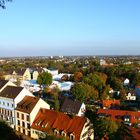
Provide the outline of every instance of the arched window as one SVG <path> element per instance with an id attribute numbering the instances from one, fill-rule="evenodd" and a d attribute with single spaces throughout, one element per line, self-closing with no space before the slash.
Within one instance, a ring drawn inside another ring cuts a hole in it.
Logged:
<path id="1" fill-rule="evenodd" d="M 74 135 L 72 134 L 70 134 L 70 140 L 74 140 Z"/>
<path id="2" fill-rule="evenodd" d="M 61 135 L 64 137 L 66 137 L 66 133 L 63 131 L 62 130 Z"/>
<path id="3" fill-rule="evenodd" d="M 59 132 L 56 128 L 54 131 L 54 135 L 58 135 L 59 133 Z"/>

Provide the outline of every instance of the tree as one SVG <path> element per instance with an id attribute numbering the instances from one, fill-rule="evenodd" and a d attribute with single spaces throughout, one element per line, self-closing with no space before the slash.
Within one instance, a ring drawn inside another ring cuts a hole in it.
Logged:
<path id="1" fill-rule="evenodd" d="M 97 120 L 98 122 L 96 126 L 96 131 L 97 129 L 99 139 L 103 138 L 105 134 L 106 136 L 106 133 L 109 137 L 109 138 L 113 140 L 116 133 L 117 133 L 119 126 L 115 121 L 113 121 L 109 118 L 101 118 Z"/>
<path id="2" fill-rule="evenodd" d="M 119 127 L 117 132 L 116 135 L 116 139 L 114 140 L 135 140 L 132 135 L 131 131 L 129 127 L 122 123 Z"/>
<path id="3" fill-rule="evenodd" d="M 0 8 L 1 6 L 4 10 L 6 8 L 5 3 L 8 2 L 13 1 L 11 0 L 0 0 Z"/>
<path id="4" fill-rule="evenodd" d="M 84 83 L 77 83 L 72 87 L 71 91 L 75 98 L 80 101 L 84 101 L 88 99 L 92 99 L 97 100 L 98 98 L 98 91 L 96 89 L 89 85 Z"/>
<path id="5" fill-rule="evenodd" d="M 100 98 L 101 100 L 108 99 L 109 98 L 109 94 L 110 86 L 108 85 L 103 88 L 103 92 L 101 93 L 100 94 Z"/>
<path id="6" fill-rule="evenodd" d="M 0 140 L 22 140 L 22 138 L 20 138 L 15 134 L 14 130 L 5 123 L 6 122 L 0 121 Z"/>
<path id="7" fill-rule="evenodd" d="M 112 77 L 109 77 L 107 81 L 109 81 L 107 83 L 115 90 L 119 90 L 123 89 L 123 82 L 118 78 L 114 76 L 110 76 Z"/>
<path id="8" fill-rule="evenodd" d="M 44 73 L 40 73 L 37 79 L 37 83 L 41 86 L 47 85 L 48 87 L 52 82 L 52 75 L 51 74 L 47 72 L 42 72 Z"/>
<path id="9" fill-rule="evenodd" d="M 83 74 L 80 72 L 75 72 L 74 75 L 73 79 L 75 83 L 76 82 L 81 82 L 83 77 Z"/>
<path id="10" fill-rule="evenodd" d="M 64 138 L 57 138 L 56 136 L 50 135 L 49 137 L 47 134 L 45 138 L 41 138 L 38 140 L 67 140 Z"/>
<path id="11" fill-rule="evenodd" d="M 124 89 L 120 90 L 120 92 L 119 96 L 121 100 L 126 100 L 126 91 L 127 90 Z"/>
<path id="12" fill-rule="evenodd" d="M 54 98 L 54 106 L 55 110 L 59 111 L 60 105 L 58 97 L 60 91 L 58 87 L 57 87 L 52 90 L 52 94 Z"/>
<path id="13" fill-rule="evenodd" d="M 98 72 L 93 72 L 95 73 L 90 73 L 88 76 L 84 77 L 84 83 L 85 83 L 93 87 L 98 90 L 99 93 L 101 94 L 102 93 L 105 86 L 106 86 L 107 76 L 106 74 Z"/>
<path id="14" fill-rule="evenodd" d="M 68 81 L 69 78 L 68 75 L 64 74 L 66 75 L 64 75 L 61 77 L 61 81 Z"/>

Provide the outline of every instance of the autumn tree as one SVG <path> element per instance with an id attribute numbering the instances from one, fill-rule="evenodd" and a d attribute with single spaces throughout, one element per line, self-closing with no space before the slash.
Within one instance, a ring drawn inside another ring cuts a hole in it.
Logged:
<path id="1" fill-rule="evenodd" d="M 69 78 L 68 75 L 64 74 L 66 75 L 64 75 L 61 77 L 61 81 L 68 81 Z"/>
<path id="2" fill-rule="evenodd" d="M 121 90 L 120 91 L 119 96 L 121 100 L 126 100 L 126 91 L 127 90 L 123 89 Z"/>
<path id="3" fill-rule="evenodd" d="M 75 72 L 73 78 L 74 82 L 81 82 L 83 77 L 83 74 L 80 72 Z"/>

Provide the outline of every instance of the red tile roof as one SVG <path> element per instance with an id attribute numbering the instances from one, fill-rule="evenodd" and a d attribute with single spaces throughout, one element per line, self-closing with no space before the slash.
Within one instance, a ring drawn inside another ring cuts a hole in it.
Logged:
<path id="1" fill-rule="evenodd" d="M 99 109 L 97 113 L 98 114 L 105 114 L 110 116 L 112 120 L 117 120 L 117 116 L 122 116 L 120 117 L 126 116 L 124 115 L 130 116 L 130 121 L 132 124 L 135 123 L 140 123 L 140 112 L 131 111 L 123 110 L 118 110 L 104 109 Z"/>
<path id="2" fill-rule="evenodd" d="M 75 136 L 75 140 L 79 140 L 80 139 L 80 135 L 84 126 L 84 125 L 86 121 L 86 119 L 84 118 L 80 118 L 82 117 L 75 116 L 72 118 L 65 114 L 61 112 L 57 112 L 53 110 L 49 110 L 45 109 L 42 108 L 38 113 L 31 127 L 34 129 L 45 132 L 45 131 L 49 131 L 51 127 L 51 129 L 56 129 L 60 131 L 64 131 L 67 135 L 67 136 L 71 133 L 73 133 Z M 47 125 L 46 126 L 46 127 L 43 126 Z"/>
<path id="3" fill-rule="evenodd" d="M 102 100 L 103 107 L 107 107 L 107 108 L 111 106 L 112 105 L 118 105 L 119 107 L 120 103 L 120 100 Z"/>

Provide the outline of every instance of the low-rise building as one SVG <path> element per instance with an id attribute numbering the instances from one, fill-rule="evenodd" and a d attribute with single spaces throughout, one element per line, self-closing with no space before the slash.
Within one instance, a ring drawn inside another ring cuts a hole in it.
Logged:
<path id="1" fill-rule="evenodd" d="M 15 126 L 16 119 L 15 114 L 15 109 L 17 105 L 26 95 L 33 96 L 32 93 L 31 93 L 27 90 L 25 88 L 12 86 L 8 86 L 4 88 L 0 93 L 0 118 L 3 120 L 7 121 L 12 128 L 16 127 Z"/>
<path id="2" fill-rule="evenodd" d="M 102 106 L 104 109 L 112 107 L 114 107 L 117 106 L 115 107 L 120 106 L 120 100 L 102 100 Z"/>
<path id="3" fill-rule="evenodd" d="M 135 124 L 140 125 L 140 112 L 132 111 L 122 110 L 118 110 L 104 109 L 99 109 L 97 113 L 99 117 L 110 117 L 113 121 L 117 121 L 122 122 L 125 124 L 129 125 L 130 126 Z"/>
<path id="4" fill-rule="evenodd" d="M 15 84 L 10 81 L 6 80 L 0 80 L 0 92 L 7 86 L 17 86 Z"/>
<path id="5" fill-rule="evenodd" d="M 93 140 L 94 138 L 94 133 L 93 126 L 90 122 L 89 119 L 80 117 L 78 116 L 73 116 L 69 117 L 69 116 L 61 112 L 57 112 L 53 110 L 49 110 L 45 109 L 42 108 L 38 113 L 31 127 L 31 137 L 37 139 L 39 139 L 39 137 L 45 137 L 45 135 L 46 133 L 51 135 L 53 134 L 59 137 L 64 137 L 69 140 L 89 140 L 87 139 Z"/>
<path id="6" fill-rule="evenodd" d="M 129 91 L 126 96 L 126 99 L 129 100 L 136 100 L 136 96 L 134 91 Z"/>
<path id="7" fill-rule="evenodd" d="M 70 99 L 66 98 L 65 98 L 64 102 L 63 102 L 61 107 L 60 110 L 60 111 L 70 115 L 73 115 L 74 113 L 74 115 L 83 117 L 84 116 L 86 111 L 86 107 L 84 103 L 82 103 L 79 101 L 74 101 Z"/>
<path id="8" fill-rule="evenodd" d="M 40 108 L 43 107 L 47 109 L 50 109 L 50 105 L 48 104 L 40 98 L 28 96 L 25 96 L 22 101 L 20 101 L 17 105 L 16 110 L 15 108 L 16 120 L 16 130 L 20 132 L 25 134 L 26 135 L 31 136 L 30 127 L 32 124 Z"/>

